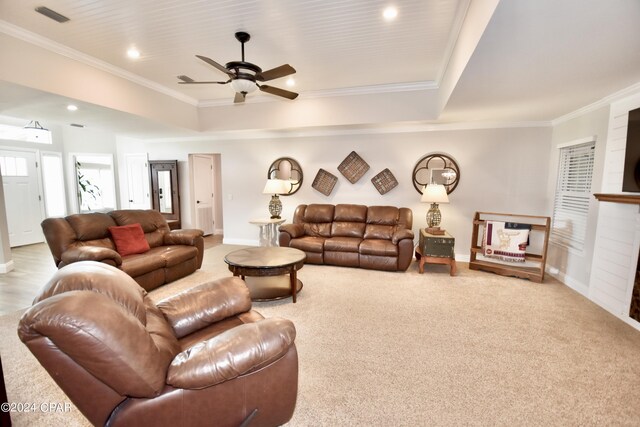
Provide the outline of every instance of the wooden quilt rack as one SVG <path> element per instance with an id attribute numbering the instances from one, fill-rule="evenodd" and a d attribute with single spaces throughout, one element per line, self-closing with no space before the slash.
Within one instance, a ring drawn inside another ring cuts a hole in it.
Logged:
<path id="1" fill-rule="evenodd" d="M 535 282 L 541 283 L 544 279 L 548 243 L 550 228 L 550 217 L 526 215 L 483 212 L 476 212 L 473 221 L 472 243 L 470 252 L 470 257 L 469 268 L 473 270 L 480 270 L 493 272 L 502 275 L 528 279 Z M 482 255 L 482 249 L 481 245 L 478 241 L 480 227 L 484 225 L 486 220 L 491 220 L 509 222 L 514 222 L 531 225 L 531 237 L 538 233 L 543 233 L 542 238 L 542 247 L 539 253 L 531 253 L 527 251 L 525 254 L 525 261 L 530 261 L 527 266 L 516 265 L 518 263 L 505 263 L 493 262 L 486 259 L 477 259 L 477 255 Z"/>

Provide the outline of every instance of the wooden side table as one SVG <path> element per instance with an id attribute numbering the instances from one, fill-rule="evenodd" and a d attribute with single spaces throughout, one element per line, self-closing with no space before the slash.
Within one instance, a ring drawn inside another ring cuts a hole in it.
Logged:
<path id="1" fill-rule="evenodd" d="M 454 252 L 455 238 L 445 231 L 441 234 L 431 234 L 425 229 L 420 229 L 419 242 L 415 252 L 416 258 L 419 262 L 419 270 L 422 275 L 425 263 L 440 264 L 445 264 L 450 266 L 450 276 L 456 275 L 455 250 Z"/>
<path id="2" fill-rule="evenodd" d="M 416 258 L 419 262 L 419 273 L 422 274 L 424 273 L 424 267 L 425 263 L 438 264 L 444 264 L 450 266 L 450 276 L 455 276 L 457 272 L 455 257 L 444 257 L 424 256 L 419 246 L 415 250 L 415 254 Z"/>

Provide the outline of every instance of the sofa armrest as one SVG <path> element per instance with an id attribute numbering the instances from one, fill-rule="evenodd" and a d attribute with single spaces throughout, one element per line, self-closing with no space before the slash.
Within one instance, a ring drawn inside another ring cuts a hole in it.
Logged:
<path id="1" fill-rule="evenodd" d="M 163 314 L 173 329 L 177 338 L 181 338 L 194 332 L 226 318 L 249 311 L 251 307 L 251 301 L 249 291 L 243 280 L 238 277 L 227 277 L 213 281 L 208 282 L 159 302 L 157 306 Z"/>
<path id="2" fill-rule="evenodd" d="M 271 318 L 252 323 L 244 324 L 228 330 L 217 336 L 197 344 L 190 348 L 176 355 L 168 369 L 167 384 L 177 388 L 188 389 L 203 389 L 230 380 L 254 370 L 259 369 L 277 360 L 285 355 L 294 342 L 296 333 L 294 325 L 291 321 L 280 318 Z"/>
<path id="3" fill-rule="evenodd" d="M 203 236 L 203 231 L 198 229 L 179 229 L 177 230 L 173 230 L 169 232 L 164 235 L 164 245 L 185 245 L 196 246 L 198 238 Z"/>
<path id="4" fill-rule="evenodd" d="M 279 229 L 280 233 L 285 232 L 289 234 L 290 234 L 291 238 L 296 238 L 304 236 L 305 233 L 303 224 L 298 223 L 296 224 L 285 224 L 280 226 Z"/>
<path id="5" fill-rule="evenodd" d="M 80 261 L 94 261 L 103 262 L 113 266 L 118 267 L 122 265 L 122 256 L 117 252 L 109 248 L 96 246 L 79 246 L 67 250 L 61 254 L 61 263 L 60 267 Z"/>
<path id="6" fill-rule="evenodd" d="M 392 236 L 391 240 L 393 244 L 397 245 L 399 241 L 405 239 L 409 239 L 413 240 L 414 238 L 414 233 L 412 230 L 408 229 L 400 229 L 395 232 Z"/>

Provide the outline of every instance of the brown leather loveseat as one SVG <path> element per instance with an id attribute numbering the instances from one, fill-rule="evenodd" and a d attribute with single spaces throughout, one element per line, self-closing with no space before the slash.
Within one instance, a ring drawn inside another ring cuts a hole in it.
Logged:
<path id="1" fill-rule="evenodd" d="M 102 262 L 115 266 L 134 278 L 136 282 L 146 290 L 151 290 L 159 286 L 189 275 L 201 267 L 204 249 L 203 232 L 199 230 L 170 230 L 164 217 L 156 210 L 117 210 L 107 213 L 88 213 L 71 215 L 64 218 L 47 218 L 42 223 L 42 228 L 57 268 L 76 262 L 89 260 Z M 140 224 L 146 240 L 150 249 L 143 253 L 123 255 L 117 252 L 116 245 L 108 228 L 133 224 Z"/>
<path id="2" fill-rule="evenodd" d="M 280 226 L 279 241 L 280 246 L 288 246 L 302 250 L 307 254 L 306 262 L 314 264 L 324 264 L 390 271 L 406 271 L 412 260 L 413 250 L 412 211 L 408 208 L 399 208 L 391 206 L 369 206 L 350 204 L 312 204 L 298 206 L 294 212 L 293 223 Z"/>
<path id="3" fill-rule="evenodd" d="M 236 277 L 228 277 L 206 283 L 155 303 L 147 293 L 122 271 L 103 263 L 87 261 L 66 266 L 59 270 L 35 299 L 34 304 L 21 318 L 18 328 L 19 337 L 81 412 L 93 425 L 124 426 L 238 426 L 245 422 L 253 426 L 278 426 L 292 418 L 297 396 L 298 376 L 298 359 L 295 344 L 296 329 L 291 321 L 280 318 L 265 318 L 251 309 L 250 293 L 243 281 Z"/>

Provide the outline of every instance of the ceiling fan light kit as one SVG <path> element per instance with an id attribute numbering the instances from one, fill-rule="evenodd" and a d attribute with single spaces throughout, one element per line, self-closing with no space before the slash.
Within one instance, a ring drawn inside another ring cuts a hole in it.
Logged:
<path id="1" fill-rule="evenodd" d="M 244 44 L 250 40 L 250 35 L 245 32 L 236 32 L 235 37 L 241 44 L 241 48 L 242 60 L 228 62 L 223 66 L 208 57 L 196 55 L 196 57 L 224 73 L 230 78 L 226 81 L 196 81 L 185 75 L 180 75 L 176 77 L 180 80 L 177 84 L 226 84 L 231 83 L 231 86 L 236 93 L 234 99 L 234 103 L 241 103 L 245 101 L 246 95 L 259 89 L 263 92 L 282 97 L 292 100 L 298 97 L 298 93 L 271 86 L 258 84 L 258 81 L 263 82 L 273 80 L 293 74 L 297 71 L 287 63 L 283 65 L 263 72 L 259 66 L 245 61 Z"/>

